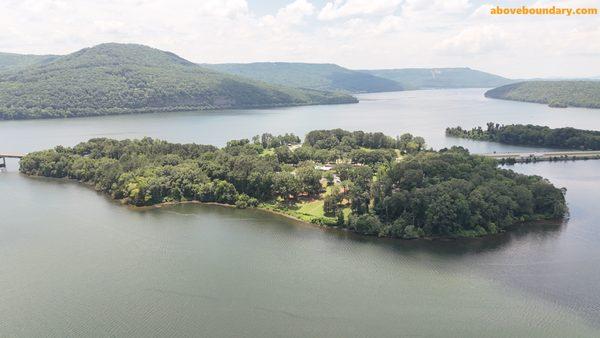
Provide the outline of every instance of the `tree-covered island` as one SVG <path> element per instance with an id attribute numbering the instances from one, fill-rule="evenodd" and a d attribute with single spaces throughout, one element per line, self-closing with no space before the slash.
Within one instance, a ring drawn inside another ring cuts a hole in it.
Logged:
<path id="1" fill-rule="evenodd" d="M 147 138 L 136 140 L 93 139 L 70 148 L 62 147 L 31 153 L 20 161 L 20 172 L 30 175 L 74 179 L 91 185 L 114 198 L 135 206 L 145 206 L 163 203 L 192 201 L 228 204 L 241 208 L 256 207 L 286 214 L 315 224 L 344 228 L 361 234 L 405 238 L 432 237 L 470 237 L 498 233 L 513 225 L 526 221 L 562 218 L 567 210 L 563 191 L 539 176 L 529 176 L 498 168 L 496 160 L 468 154 L 467 150 L 457 147 L 436 151 L 426 150 L 424 139 L 407 134 L 394 138 L 383 134 L 336 129 L 310 131 L 302 144 L 297 136 L 290 134 L 276 136 L 265 134 L 248 139 L 230 141 L 223 149 L 211 145 L 177 144 Z"/>
<path id="2" fill-rule="evenodd" d="M 492 122 L 488 122 L 485 128 L 479 127 L 472 128 L 471 130 L 464 129 L 460 126 L 446 129 L 446 135 L 456 137 L 478 140 L 498 142 L 508 144 L 517 145 L 547 147 L 555 148 L 585 150 L 600 150 L 600 131 L 576 129 L 570 127 L 553 129 L 545 126 L 514 124 L 516 125 L 502 125 Z"/>

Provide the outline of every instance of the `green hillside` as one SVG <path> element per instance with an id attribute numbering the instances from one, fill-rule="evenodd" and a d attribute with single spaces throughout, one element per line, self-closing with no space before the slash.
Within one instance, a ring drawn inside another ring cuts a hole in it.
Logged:
<path id="1" fill-rule="evenodd" d="M 553 107 L 568 107 L 566 106 L 593 108 L 600 108 L 600 81 L 527 81 L 503 86 L 489 90 L 485 94 L 486 97 L 500 99 L 540 103 L 547 104 Z"/>
<path id="2" fill-rule="evenodd" d="M 28 55 L 24 54 L 4 53 L 0 53 L 0 72 L 4 71 L 24 68 L 29 66 L 42 64 L 47 63 L 59 57 L 54 55 Z"/>
<path id="3" fill-rule="evenodd" d="M 201 67 L 174 54 L 140 45 L 110 43 L 87 48 L 59 58 L 47 63 L 0 73 L 0 119 L 50 118 L 164 111 L 207 109 L 266 107 L 317 104 L 356 103 L 356 98 L 344 94 L 276 86 L 214 71 Z"/>
<path id="4" fill-rule="evenodd" d="M 363 72 L 395 81 L 399 83 L 406 89 L 428 89 L 451 88 L 482 88 L 495 87 L 507 84 L 514 81 L 497 75 L 467 68 L 407 68 L 405 69 L 360 70 Z"/>
<path id="5" fill-rule="evenodd" d="M 206 64 L 202 66 L 230 74 L 237 75 L 273 84 L 321 90 L 341 91 L 351 93 L 397 91 L 402 90 L 402 86 L 394 81 L 373 75 L 347 69 L 334 64 L 289 63 L 283 62 L 262 62 L 243 64 L 236 63 L 226 64 Z"/>

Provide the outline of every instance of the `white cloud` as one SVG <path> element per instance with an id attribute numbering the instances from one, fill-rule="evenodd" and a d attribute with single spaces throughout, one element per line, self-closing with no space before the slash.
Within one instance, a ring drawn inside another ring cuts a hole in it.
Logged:
<path id="1" fill-rule="evenodd" d="M 572 8 L 579 7 L 598 7 L 598 0 L 570 0 L 567 2 L 563 0 L 538 0 L 529 6 L 532 7 L 549 7 L 553 6 L 562 7 L 568 7 Z"/>
<path id="2" fill-rule="evenodd" d="M 195 44 L 204 39 L 206 44 L 219 43 L 218 39 L 222 38 L 230 33 L 244 35 L 244 30 L 249 31 L 254 20 L 245 0 L 205 0 L 201 1 L 179 0 L 162 1 L 158 0 L 109 0 L 101 1 L 71 0 L 2 0 L 0 4 L 0 20 L 4 30 L 20 32 L 0 40 L 0 49 L 14 48 L 16 52 L 43 53 L 66 53 L 84 47 L 108 41 L 145 43 L 162 48 L 173 48 L 178 51 L 193 49 L 190 45 L 183 45 L 179 42 L 196 38 Z"/>
<path id="3" fill-rule="evenodd" d="M 470 7 L 469 0 L 406 0 L 401 7 L 401 15 L 408 20 L 412 20 L 416 22 L 426 22 L 444 24 L 448 20 L 456 20 L 457 17 L 463 16 L 469 11 Z"/>
<path id="4" fill-rule="evenodd" d="M 485 19 L 489 19 L 491 16 L 490 11 L 491 13 L 491 9 L 496 7 L 490 4 L 483 4 L 474 11 L 470 16 L 470 18 L 475 19 L 480 18 Z"/>
<path id="5" fill-rule="evenodd" d="M 405 21 L 401 16 L 389 15 L 377 20 L 368 20 L 361 18 L 353 18 L 331 27 L 326 30 L 329 36 L 333 38 L 338 37 L 373 38 L 390 33 L 396 33 L 408 28 L 405 24 Z"/>
<path id="6" fill-rule="evenodd" d="M 491 70 L 513 77 L 600 75 L 600 16 L 574 17 L 529 17 L 489 15 L 480 1 L 454 0 L 328 0 L 322 8 L 315 8 L 315 0 L 292 0 L 269 14 L 258 16 L 252 10 L 252 0 L 107 0 L 101 1 L 79 0 L 0 0 L 0 51 L 43 54 L 48 53 L 63 54 L 104 42 L 135 42 L 174 52 L 192 61 L 209 62 L 294 61 L 311 62 L 331 62 L 354 68 L 366 68 L 466 66 Z M 519 5 L 560 4 L 557 0 L 523 0 Z M 597 1 L 573 0 L 569 6 L 598 7 Z M 512 0 L 499 0 L 493 4 L 511 5 Z"/>
<path id="7" fill-rule="evenodd" d="M 393 14 L 393 13 L 401 2 L 400 0 L 346 0 L 348 1 L 340 0 L 335 0 L 327 3 L 320 12 L 318 17 L 322 20 L 330 20 L 347 17 L 359 15 L 386 14 Z"/>
<path id="8" fill-rule="evenodd" d="M 113 8 L 118 8 L 124 4 L 132 7 L 136 7 L 140 9 L 142 14 L 146 14 L 150 11 L 154 11 L 158 15 L 172 14 L 176 17 L 189 16 L 191 15 L 203 17 L 219 17 L 232 18 L 247 15 L 249 10 L 246 0 L 204 0 L 200 1 L 178 0 L 170 0 L 167 2 L 163 0 L 107 0 L 114 3 Z"/>
<path id="9" fill-rule="evenodd" d="M 261 18 L 261 23 L 267 25 L 293 25 L 301 23 L 306 16 L 310 16 L 315 12 L 315 8 L 313 4 L 305 0 L 297 0 L 293 2 L 282 8 L 277 11 L 276 15 L 266 15 Z"/>
<path id="10" fill-rule="evenodd" d="M 500 28 L 496 26 L 487 25 L 485 26 L 475 26 L 464 29 L 457 34 L 447 39 L 443 40 L 438 48 L 439 51 L 455 54 L 465 55 L 468 54 L 479 54 L 501 49 L 505 47 L 506 33 Z"/>
<path id="11" fill-rule="evenodd" d="M 393 15 L 389 15 L 383 18 L 379 21 L 374 29 L 374 34 L 384 34 L 384 33 L 400 31 L 408 27 L 406 27 L 405 21 L 402 17 Z"/>
<path id="12" fill-rule="evenodd" d="M 465 10 L 469 7 L 469 0 L 406 0 L 403 5 L 403 10 L 409 10 L 417 12 L 424 11 L 433 11 L 448 12 L 452 13 L 461 12 Z"/>
<path id="13" fill-rule="evenodd" d="M 367 25 L 366 21 L 360 18 L 353 18 L 342 23 L 334 26 L 329 27 L 325 30 L 330 38 L 341 38 L 357 37 L 361 35 L 365 32 L 365 25 Z"/>

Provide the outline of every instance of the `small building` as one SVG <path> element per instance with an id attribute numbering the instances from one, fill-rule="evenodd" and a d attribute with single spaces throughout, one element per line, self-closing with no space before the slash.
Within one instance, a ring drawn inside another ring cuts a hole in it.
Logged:
<path id="1" fill-rule="evenodd" d="M 291 151 L 293 151 L 301 147 L 303 145 L 299 144 L 292 144 L 288 143 L 287 146 Z"/>
<path id="2" fill-rule="evenodd" d="M 341 182 L 341 180 L 337 174 L 333 174 L 333 183 L 336 184 L 340 184 Z"/>
<path id="3" fill-rule="evenodd" d="M 329 171 L 333 169 L 333 167 L 328 165 L 317 165 L 316 164 L 315 169 L 323 171 Z"/>

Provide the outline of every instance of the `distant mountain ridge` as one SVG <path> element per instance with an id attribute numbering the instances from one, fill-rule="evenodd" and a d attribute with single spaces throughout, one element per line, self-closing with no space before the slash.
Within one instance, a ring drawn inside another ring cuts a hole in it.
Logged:
<path id="1" fill-rule="evenodd" d="M 0 72 L 7 70 L 18 69 L 34 65 L 43 64 L 51 61 L 61 56 L 53 55 L 35 55 L 27 54 L 5 53 L 0 52 Z"/>
<path id="2" fill-rule="evenodd" d="M 359 71 L 380 77 L 389 79 L 397 82 L 406 89 L 430 89 L 453 88 L 487 88 L 500 86 L 516 81 L 496 75 L 472 69 L 467 67 L 461 68 L 414 68 L 392 69 L 359 70 Z"/>
<path id="3" fill-rule="evenodd" d="M 492 89 L 486 92 L 485 96 L 491 98 L 518 101 L 547 104 L 552 107 L 579 107 L 600 109 L 600 81 L 588 80 L 568 80 L 566 81 L 527 81 L 506 85 Z"/>
<path id="4" fill-rule="evenodd" d="M 0 72 L 0 119 L 16 119 L 66 117 L 182 110 L 266 107 L 320 104 L 355 103 L 357 98 L 345 94 L 272 85 L 232 75 L 225 74 L 201 67 L 174 54 L 142 45 L 107 43 L 88 48 L 44 62 Z"/>
<path id="5" fill-rule="evenodd" d="M 461 68 L 409 68 L 387 69 L 353 70 L 329 63 L 268 62 L 249 63 L 198 64 L 204 68 L 274 85 L 278 88 L 282 86 L 325 91 L 335 91 L 347 93 L 363 93 L 423 89 L 462 88 L 489 88 L 499 86 L 519 81 L 465 67 Z M 47 63 L 62 57 L 51 55 L 24 55 L 4 53 L 0 53 L 0 73 L 33 65 Z"/>
<path id="6" fill-rule="evenodd" d="M 203 66 L 218 71 L 278 85 L 286 85 L 301 88 L 307 88 L 319 90 L 340 91 L 350 93 L 360 93 L 394 91 L 398 91 L 404 88 L 395 81 L 362 72 L 352 70 L 333 64 L 302 63 L 284 62 L 257 62 L 254 63 L 200 64 Z"/>

